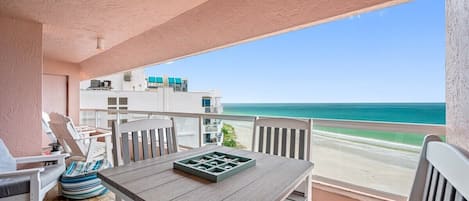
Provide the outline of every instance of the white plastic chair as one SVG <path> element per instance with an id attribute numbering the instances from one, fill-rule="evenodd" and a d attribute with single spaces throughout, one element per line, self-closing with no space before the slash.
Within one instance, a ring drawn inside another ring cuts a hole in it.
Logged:
<path id="1" fill-rule="evenodd" d="M 311 136 L 312 120 L 306 120 L 283 118 L 260 118 L 254 120 L 254 125 L 252 142 L 252 146 L 251 150 L 263 153 L 301 160 L 311 161 L 311 152 L 312 140 Z M 290 194 L 287 200 L 312 200 L 312 175 L 310 174 L 296 189 L 295 191 Z"/>
<path id="2" fill-rule="evenodd" d="M 13 167 L 7 168 L 2 170 L 0 168 L 0 201 L 26 200 L 35 201 L 43 200 L 47 192 L 57 184 L 60 177 L 65 170 L 65 158 L 69 154 L 35 156 L 21 157 L 12 157 L 2 140 L 0 139 L 0 162 L 3 166 L 4 169 L 6 164 L 13 164 Z M 51 161 L 56 161 L 55 165 L 46 166 L 37 168 L 26 169 L 20 170 L 16 170 L 16 165 L 19 164 L 45 162 L 49 162 Z"/>
<path id="3" fill-rule="evenodd" d="M 437 136 L 429 135 L 424 138 L 424 143 L 411 192 L 408 201 L 467 201 L 469 198 L 469 157 L 467 153 L 460 150 L 454 146 L 440 141 L 442 140 Z"/>
<path id="4" fill-rule="evenodd" d="M 88 135 L 92 132 L 79 132 L 75 127 L 71 119 L 63 115 L 56 113 L 50 113 L 51 120 L 49 123 L 50 128 L 64 148 L 68 152 L 73 156 L 76 156 L 87 162 L 90 162 L 96 160 L 106 159 L 111 162 L 112 160 L 112 144 L 111 137 L 112 133 L 108 131 L 98 130 L 101 134 L 90 136 Z M 98 142 L 97 139 L 101 137 L 105 137 L 105 142 Z"/>

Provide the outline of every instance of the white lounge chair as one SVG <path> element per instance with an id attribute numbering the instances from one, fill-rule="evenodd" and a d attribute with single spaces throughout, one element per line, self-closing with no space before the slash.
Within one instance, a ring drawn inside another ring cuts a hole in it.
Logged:
<path id="1" fill-rule="evenodd" d="M 65 158 L 68 154 L 21 157 L 13 158 L 2 140 L 0 139 L 0 197 L 0 201 L 12 201 L 25 200 L 36 201 L 43 200 L 46 193 L 56 185 L 61 175 L 65 170 Z M 21 170 L 16 170 L 16 165 L 19 164 L 46 162 L 50 161 L 56 161 L 55 165 L 46 166 L 38 168 L 25 169 Z"/>
<path id="2" fill-rule="evenodd" d="M 50 128 L 64 148 L 66 152 L 70 153 L 72 156 L 79 157 L 79 159 L 89 162 L 96 160 L 106 159 L 112 163 L 112 144 L 111 137 L 112 133 L 108 131 L 100 130 L 96 131 L 103 133 L 97 135 L 89 136 L 90 132 L 79 132 L 75 127 L 71 119 L 63 115 L 56 113 L 50 113 L 51 120 L 49 123 Z M 100 142 L 96 140 L 101 137 L 105 137 L 105 142 Z"/>
<path id="3" fill-rule="evenodd" d="M 50 118 L 47 112 L 42 112 L 42 119 L 41 119 L 43 130 L 44 131 L 51 142 L 52 143 L 57 143 L 57 139 L 53 133 L 49 126 Z"/>

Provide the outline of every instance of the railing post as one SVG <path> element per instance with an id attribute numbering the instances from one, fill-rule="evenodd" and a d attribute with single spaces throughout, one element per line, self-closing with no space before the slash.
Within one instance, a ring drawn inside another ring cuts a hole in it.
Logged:
<path id="1" fill-rule="evenodd" d="M 253 125 L 252 140 L 252 144 L 251 151 L 254 151 L 255 147 L 256 130 L 256 123 L 257 119 L 260 119 L 258 118 L 260 117 L 256 116 L 253 121 Z"/>
<path id="2" fill-rule="evenodd" d="M 203 131 L 203 117 L 201 114 L 198 119 L 199 123 L 199 147 L 202 147 Z"/>
<path id="3" fill-rule="evenodd" d="M 97 110 L 93 110 L 95 111 L 95 127 L 98 128 L 99 127 L 98 124 L 99 120 L 98 122 L 98 111 Z"/>
<path id="4" fill-rule="evenodd" d="M 120 114 L 119 110 L 116 110 L 116 120 L 117 128 L 120 124 Z"/>
<path id="5" fill-rule="evenodd" d="M 309 132 L 307 138 L 307 143 L 309 143 L 309 146 L 307 146 L 307 157 L 308 161 L 312 161 L 312 149 L 313 141 L 312 137 L 313 131 L 313 119 L 310 118 L 308 121 L 309 123 Z"/>

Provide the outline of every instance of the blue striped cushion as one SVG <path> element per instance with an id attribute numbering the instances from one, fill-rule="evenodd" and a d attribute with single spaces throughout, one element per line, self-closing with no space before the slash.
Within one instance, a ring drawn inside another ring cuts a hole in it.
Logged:
<path id="1" fill-rule="evenodd" d="M 63 174 L 60 180 L 62 187 L 62 192 L 64 197 L 72 199 L 87 199 L 93 197 L 102 195 L 108 192 L 108 189 L 101 185 L 101 180 L 97 176 L 97 171 L 108 168 L 112 167 L 111 163 L 105 160 L 96 161 L 87 163 L 79 161 L 74 161 L 69 165 L 67 169 Z"/>

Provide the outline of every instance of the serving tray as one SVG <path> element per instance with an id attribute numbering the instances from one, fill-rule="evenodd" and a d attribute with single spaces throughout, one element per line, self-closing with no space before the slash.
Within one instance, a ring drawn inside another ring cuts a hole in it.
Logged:
<path id="1" fill-rule="evenodd" d="M 173 162 L 173 168 L 208 180 L 214 182 L 218 182 L 244 170 L 248 168 L 256 165 L 255 159 L 240 156 L 221 152 L 210 152 L 195 156 L 194 156 Z"/>

